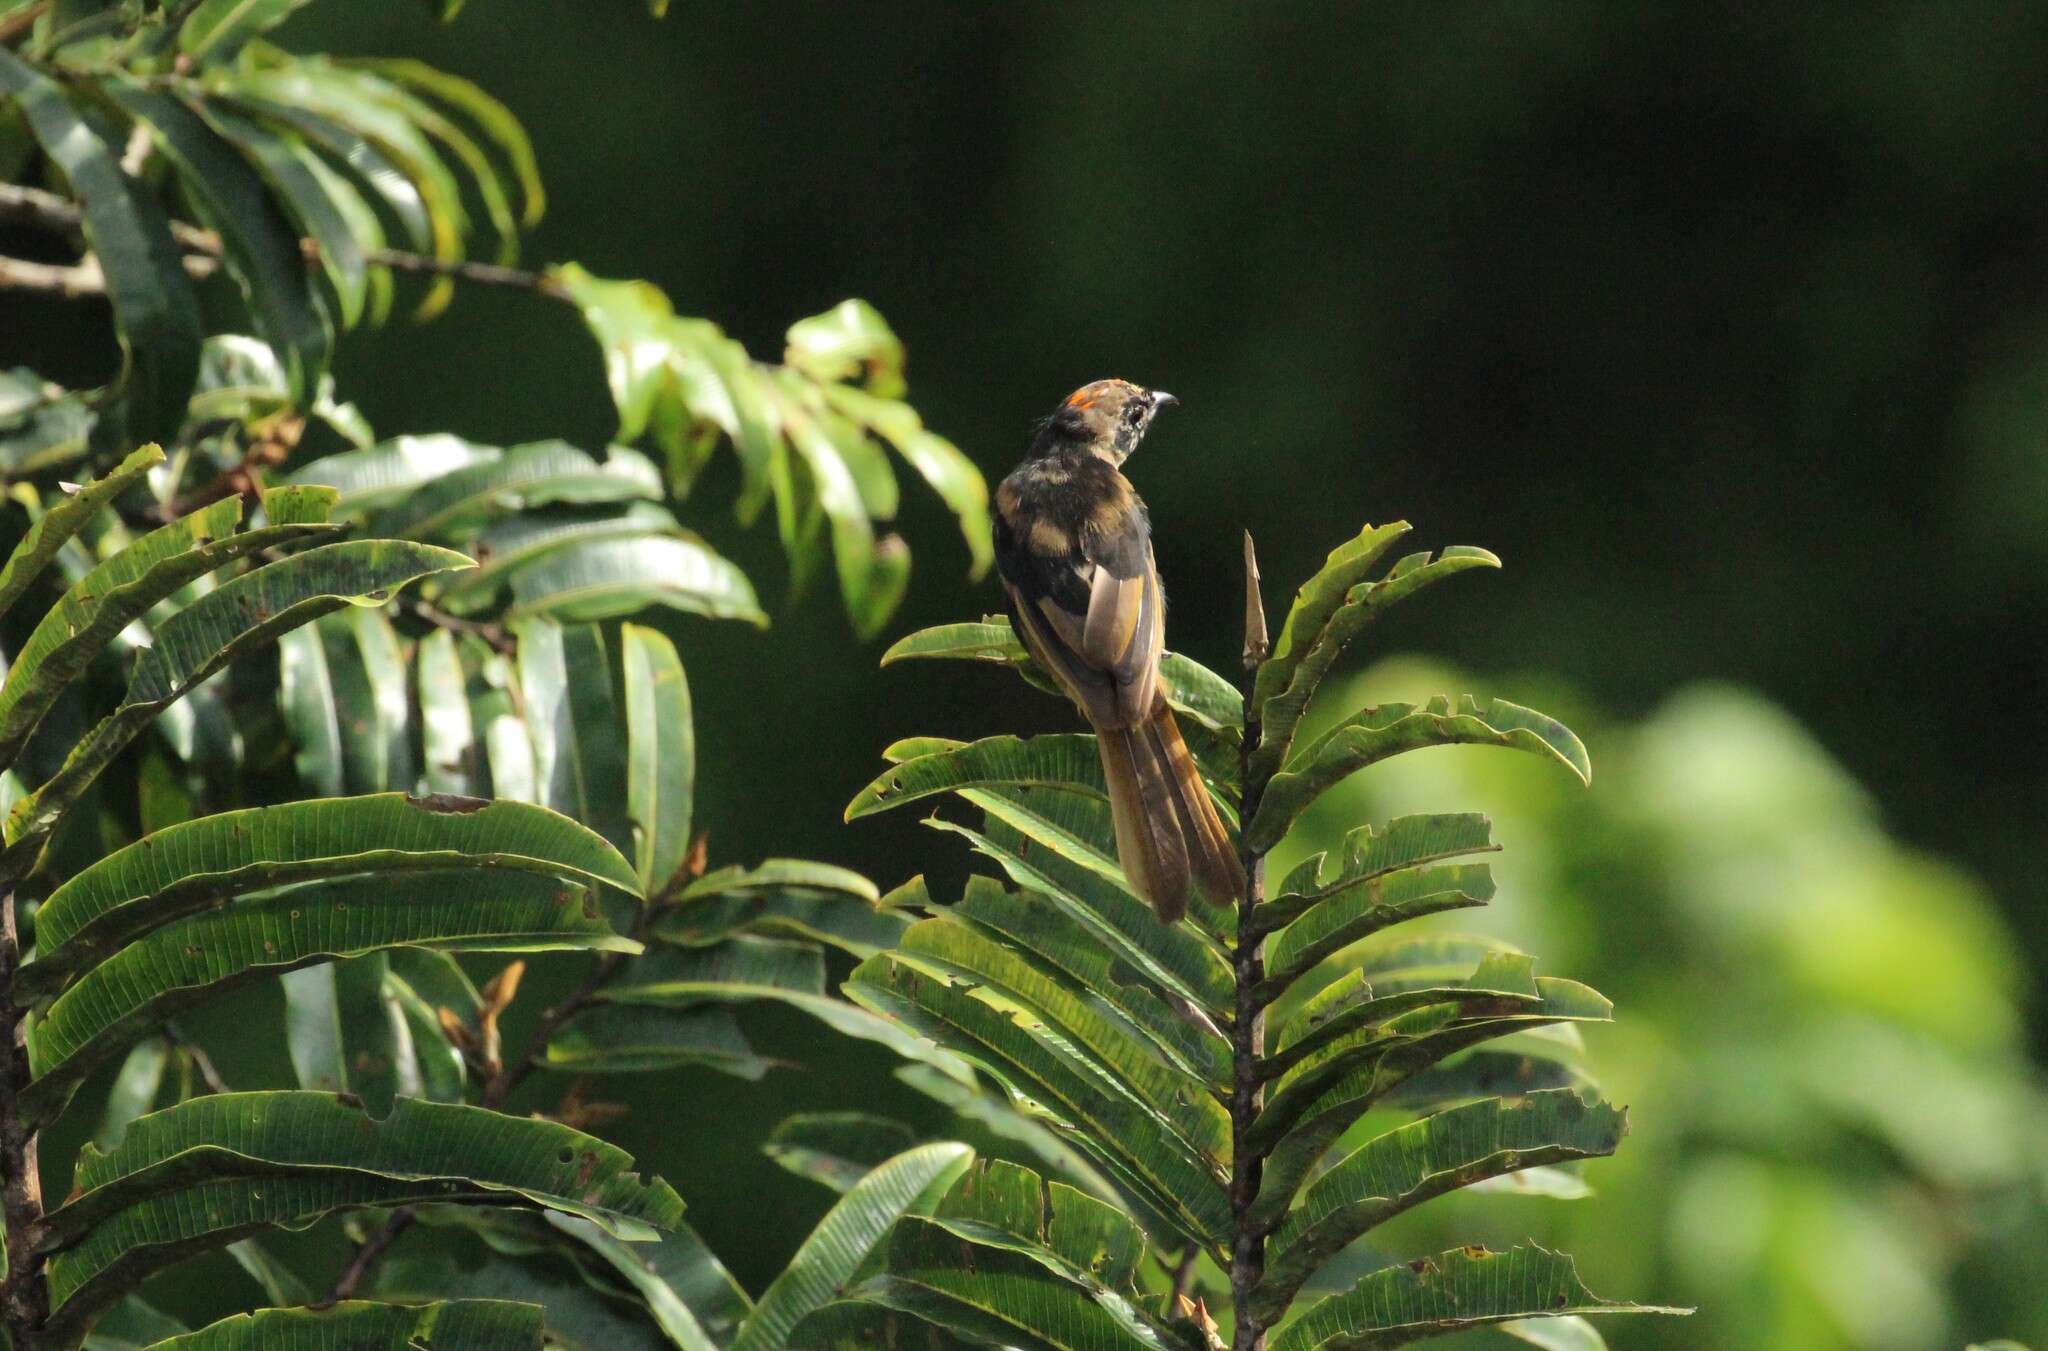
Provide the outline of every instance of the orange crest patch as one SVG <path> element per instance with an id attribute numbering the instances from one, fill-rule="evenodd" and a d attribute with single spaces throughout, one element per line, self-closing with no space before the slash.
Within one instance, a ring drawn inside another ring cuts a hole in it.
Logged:
<path id="1" fill-rule="evenodd" d="M 1106 392 L 1119 387 L 1129 387 L 1128 382 L 1120 379 L 1109 379 L 1094 382 L 1076 391 L 1067 397 L 1062 406 L 1077 409 L 1087 409 L 1093 407 Z"/>

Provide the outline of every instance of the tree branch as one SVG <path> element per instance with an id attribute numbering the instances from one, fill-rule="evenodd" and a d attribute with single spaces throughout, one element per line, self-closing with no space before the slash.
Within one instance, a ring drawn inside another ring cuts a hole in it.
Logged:
<path id="1" fill-rule="evenodd" d="M 19 1096 L 30 1080 L 25 1042 L 26 1012 L 14 999 L 14 980 L 21 960 L 13 888 L 0 898 L 0 1208 L 4 1208 L 5 1242 L 8 1272 L 0 1287 L 0 1318 L 14 1351 L 34 1351 L 41 1344 L 40 1329 L 49 1311 L 43 1259 L 36 1249 L 41 1237 L 43 1214 L 37 1136 L 20 1111 Z"/>
<path id="2" fill-rule="evenodd" d="M 1235 1014 L 1231 1028 L 1232 1066 L 1231 1126 L 1233 1146 L 1229 1198 L 1232 1215 L 1232 1240 L 1229 1267 L 1234 1312 L 1233 1351 L 1265 1351 L 1266 1330 L 1252 1312 L 1252 1294 L 1264 1276 L 1266 1236 L 1252 1214 L 1261 1188 L 1264 1154 L 1249 1144 L 1264 1105 L 1264 1080 L 1259 1070 L 1265 1049 L 1266 1011 L 1259 994 L 1265 977 L 1265 935 L 1260 932 L 1257 910 L 1264 892 L 1264 852 L 1250 845 L 1250 829 L 1266 787 L 1266 776 L 1253 777 L 1252 764 L 1261 740 L 1261 725 L 1253 700 L 1257 668 L 1270 649 L 1253 540 L 1247 531 L 1243 541 L 1246 598 L 1243 655 L 1244 726 L 1240 752 L 1241 811 L 1240 859 L 1247 882 L 1239 903 L 1238 938 L 1234 948 Z"/>
<path id="3" fill-rule="evenodd" d="M 515 1057 L 509 1058 L 485 1086 L 480 1099 L 482 1107 L 498 1110 L 531 1073 L 544 1053 L 547 1043 L 570 1017 L 582 1010 L 627 961 L 625 953 L 606 952 L 583 983 L 564 1000 L 545 1011 L 538 1026 Z M 381 1227 L 364 1240 L 324 1298 L 312 1307 L 325 1308 L 354 1297 L 360 1286 L 393 1243 L 417 1221 L 413 1206 L 394 1209 Z M 643 936 L 652 907 L 644 907 L 634 926 L 635 937 Z"/>
<path id="4" fill-rule="evenodd" d="M 410 275 L 444 277 L 473 284 L 523 290 L 571 304 L 569 293 L 549 274 L 485 263 L 446 260 L 400 250 L 374 249 L 363 251 L 367 264 Z M 71 300 L 105 294 L 105 278 L 96 260 L 89 254 L 71 267 L 0 257 L 0 289 L 45 291 Z M 71 234 L 81 229 L 82 213 L 77 205 L 56 194 L 20 185 L 0 184 L 0 218 L 57 233 Z M 217 271 L 224 248 L 217 234 L 182 222 L 171 222 L 172 237 L 184 252 L 184 268 L 197 280 Z M 301 239 L 301 247 L 310 263 L 319 259 L 316 241 Z"/>

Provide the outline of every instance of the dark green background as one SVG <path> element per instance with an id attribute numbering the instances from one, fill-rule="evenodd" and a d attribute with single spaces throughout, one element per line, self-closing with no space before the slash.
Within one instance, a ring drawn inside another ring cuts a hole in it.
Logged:
<path id="1" fill-rule="evenodd" d="M 1751 682 L 1793 710 L 1871 788 L 1894 831 L 1987 877 L 2039 964 L 2048 951 L 2041 878 L 2048 584 L 2048 7 L 2007 4 L 1722 7 L 1685 5 L 681 4 L 661 23 L 636 4 L 476 0 L 445 30 L 414 0 L 315 4 L 281 33 L 301 48 L 418 56 L 484 83 L 527 122 L 554 200 L 526 255 L 649 280 L 771 356 L 787 323 L 852 294 L 872 300 L 909 345 L 913 402 L 995 479 L 1020 454 L 1033 421 L 1073 385 L 1114 373 L 1183 397 L 1128 469 L 1153 508 L 1175 646 L 1226 667 L 1238 645 L 1237 530 L 1256 532 L 1274 602 L 1362 520 L 1411 519 L 1421 545 L 1484 543 L 1508 564 L 1377 630 L 1381 648 L 1435 651 L 1481 673 L 1547 676 L 1624 715 L 1701 676 Z M 917 871 L 957 878 L 961 857 L 905 814 L 848 829 L 838 815 L 894 736 L 1065 725 L 1062 710 L 1000 677 L 947 668 L 873 669 L 823 587 L 767 631 L 676 623 L 699 704 L 703 815 L 719 862 L 787 852 L 837 860 L 892 884 Z M 596 353 L 573 312 L 524 295 L 466 289 L 443 320 L 350 338 L 338 372 L 381 434 L 448 429 L 483 441 L 604 440 L 614 424 Z M 756 1289 L 822 1202 L 752 1153 L 759 1126 L 790 1105 L 866 1105 L 887 1062 L 838 1048 L 756 1089 L 696 1074 L 642 1087 L 621 1139 L 644 1149 L 673 1134 L 726 1152 L 672 1175 L 708 1235 Z M 896 632 L 997 607 L 994 583 L 965 584 L 965 552 L 930 495 L 909 486 L 903 524 L 919 564 Z M 82 382 L 106 371 L 103 316 L 10 298 L 0 365 L 27 359 Z M 729 521 L 729 481 L 714 474 L 693 503 L 694 522 L 779 596 L 783 569 L 770 537 Z M 811 1033 L 771 1028 L 793 1054 Z"/>

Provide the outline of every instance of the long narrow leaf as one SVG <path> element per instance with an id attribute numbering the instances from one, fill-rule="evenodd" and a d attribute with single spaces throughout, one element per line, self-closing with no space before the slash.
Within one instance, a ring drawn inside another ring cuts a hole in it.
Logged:
<path id="1" fill-rule="evenodd" d="M 403 946 L 515 951 L 586 948 L 631 951 L 638 946 L 610 931 L 589 889 L 532 873 L 506 872 L 483 884 L 472 869 L 443 873 L 417 872 L 394 876 L 367 875 L 287 888 L 189 917 L 151 933 L 83 973 L 34 1024 L 30 1059 L 37 1080 L 22 1094 L 23 1109 L 39 1117 L 61 1106 L 92 1067 L 119 1051 L 139 1032 L 248 980 L 316 962 Z"/>
<path id="2" fill-rule="evenodd" d="M 175 166 L 194 204 L 220 236 L 228 269 L 243 287 L 257 331 L 283 359 L 293 400 L 310 403 L 327 364 L 333 340 L 332 324 L 322 300 L 312 286 L 295 231 L 281 215 L 258 174 L 189 108 L 170 96 L 117 76 L 104 86 L 112 99 L 151 131 L 167 159 Z"/>
<path id="3" fill-rule="evenodd" d="M 138 660 L 122 704 L 76 747 L 55 776 L 11 811 L 4 826 L 10 856 L 32 850 L 105 766 L 146 723 L 240 653 L 346 604 L 380 604 L 407 582 L 440 571 L 469 566 L 469 560 L 451 551 L 397 541 L 365 540 L 328 545 L 273 563 L 231 580 L 196 600 L 158 627 L 155 645 Z"/>
<path id="4" fill-rule="evenodd" d="M 1368 708 L 1328 732 L 1289 759 L 1288 766 L 1272 777 L 1248 835 L 1253 846 L 1265 849 L 1278 842 L 1296 818 L 1321 793 L 1358 770 L 1396 754 L 1423 747 L 1447 745 L 1493 745 L 1533 751 L 1551 757 L 1588 783 L 1592 770 L 1583 744 L 1561 722 L 1501 699 L 1484 704 L 1467 695 L 1454 703 L 1442 695 L 1425 705 L 1390 703 Z"/>
<path id="5" fill-rule="evenodd" d="M 153 197 L 121 171 L 117 154 L 70 104 L 59 85 L 10 51 L 0 48 L 0 93 L 15 98 L 33 135 L 79 196 L 84 236 L 107 279 L 107 288 L 124 357 L 121 379 L 128 433 L 136 438 L 169 437 L 180 427 L 198 371 L 203 325 L 198 302 L 163 212 Z M 11 599 L 0 585 L 0 610 Z"/>
<path id="6" fill-rule="evenodd" d="M 1482 1248 L 1457 1249 L 1411 1263 L 1389 1267 L 1362 1280 L 1348 1292 L 1322 1300 L 1280 1329 L 1271 1340 L 1273 1351 L 1381 1351 L 1447 1332 L 1525 1317 L 1620 1313 L 1683 1313 L 1687 1310 L 1601 1300 L 1584 1286 L 1570 1257 L 1530 1244 L 1495 1253 Z"/>
<path id="7" fill-rule="evenodd" d="M 733 1344 L 732 1351 L 781 1351 L 798 1320 L 836 1297 L 872 1251 L 919 1198 L 963 1173 L 973 1156 L 966 1145 L 948 1142 L 922 1146 L 900 1155 L 871 1172 L 833 1207 L 800 1247 L 784 1271 L 765 1291 Z"/>
<path id="8" fill-rule="evenodd" d="M 87 483 L 50 507 L 31 526 L 0 571 L 0 616 L 4 616 L 71 538 L 120 495 L 144 479 L 148 472 L 165 461 L 162 450 L 152 443 L 132 452 L 119 466 L 101 478 Z"/>
<path id="9" fill-rule="evenodd" d="M 150 1351 L 330 1351 L 343 1346 L 357 1351 L 541 1351 L 543 1330 L 541 1305 L 510 1300 L 463 1299 L 414 1306 L 349 1300 L 325 1309 L 266 1309 L 234 1316 L 156 1344 Z"/>
<path id="10" fill-rule="evenodd" d="M 450 870 L 464 866 L 579 879 L 638 894 L 637 878 L 616 851 L 586 828 L 545 808 L 520 803 L 411 797 L 394 793 L 347 799 L 320 799 L 224 813 L 171 826 L 93 863 L 56 889 L 37 913 L 38 958 L 22 970 L 22 989 L 39 995 L 54 990 L 59 979 L 165 923 L 192 915 L 227 899 L 290 884 L 360 874 Z"/>
<path id="11" fill-rule="evenodd" d="M 1371 1140 L 1318 1177 L 1270 1240 L 1267 1266 L 1253 1303 L 1259 1316 L 1271 1323 L 1324 1261 L 1379 1224 L 1425 1200 L 1472 1183 L 1521 1170 L 1613 1153 L 1627 1129 L 1627 1113 L 1567 1091 L 1537 1093 L 1515 1101 L 1487 1100 L 1457 1108 L 1393 1129 Z"/>

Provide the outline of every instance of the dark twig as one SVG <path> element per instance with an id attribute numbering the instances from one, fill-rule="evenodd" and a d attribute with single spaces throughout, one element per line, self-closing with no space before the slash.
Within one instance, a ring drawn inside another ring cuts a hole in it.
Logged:
<path id="1" fill-rule="evenodd" d="M 482 1091 L 481 1105 L 498 1110 L 538 1065 L 548 1042 L 571 1016 L 582 1010 L 627 961 L 625 953 L 605 952 L 584 982 L 564 1000 L 545 1011 L 538 1026 L 517 1055 L 506 1060 Z M 317 1308 L 325 1308 L 352 1297 L 391 1245 L 417 1221 L 414 1207 L 395 1208 L 381 1227 L 364 1240 Z M 638 937 L 650 911 L 642 909 L 642 920 L 634 926 Z"/>
<path id="2" fill-rule="evenodd" d="M 1253 540 L 1247 531 L 1243 543 L 1246 594 L 1243 666 L 1244 731 L 1240 752 L 1241 813 L 1240 860 L 1247 881 L 1239 903 L 1238 928 L 1240 936 L 1233 953 L 1236 996 L 1232 1028 L 1232 1093 L 1230 1107 L 1233 1147 L 1229 1199 L 1233 1216 L 1229 1269 L 1234 1310 L 1233 1351 L 1263 1351 L 1267 1331 L 1252 1311 L 1252 1294 L 1264 1276 L 1266 1234 L 1253 1215 L 1262 1180 L 1264 1154 L 1249 1145 L 1264 1105 L 1264 1081 L 1258 1070 L 1265 1050 L 1265 1004 L 1259 993 L 1265 978 L 1265 936 L 1259 932 L 1257 909 L 1264 892 L 1264 852 L 1250 844 L 1252 826 L 1265 788 L 1265 776 L 1253 777 L 1252 765 L 1261 740 L 1261 725 L 1253 699 L 1256 672 L 1270 649 Z"/>
<path id="3" fill-rule="evenodd" d="M 8 1272 L 0 1287 L 0 1318 L 14 1351 L 33 1351 L 42 1344 L 40 1330 L 49 1310 L 43 1258 L 36 1251 L 44 1222 L 37 1134 L 20 1111 L 20 1095 L 30 1080 L 25 1042 L 26 1012 L 13 998 L 14 981 L 21 957 L 12 888 L 0 898 L 0 1207 L 4 1207 L 5 1242 Z"/>
<path id="4" fill-rule="evenodd" d="M 481 638 L 499 652 L 509 655 L 516 651 L 516 644 L 503 624 L 491 621 L 473 620 L 454 615 L 407 593 L 401 593 L 397 599 L 400 610 L 432 626 L 458 634 L 468 634 Z"/>
<path id="5" fill-rule="evenodd" d="M 1190 1292 L 1196 1267 L 1199 1261 L 1201 1249 L 1198 1245 L 1190 1244 L 1185 1249 L 1171 1271 L 1172 1280 L 1168 1305 L 1169 1309 L 1177 1309 L 1180 1303 Z"/>
<path id="6" fill-rule="evenodd" d="M 366 263 L 410 275 L 445 277 L 473 284 L 523 290 L 568 303 L 571 299 L 565 288 L 549 274 L 485 263 L 446 260 L 400 250 L 373 249 L 363 252 Z M 43 290 L 69 299 L 105 294 L 105 279 L 96 259 L 88 255 L 75 265 L 46 264 L 0 257 L 0 289 Z M 79 230 L 83 216 L 77 205 L 57 194 L 19 185 L 0 184 L 0 218 L 68 235 Z M 185 269 L 197 279 L 216 271 L 223 249 L 218 234 L 181 222 L 172 222 L 172 236 L 185 253 Z M 305 238 L 300 244 L 309 262 L 317 262 L 319 254 L 316 242 Z"/>
<path id="7" fill-rule="evenodd" d="M 232 1091 L 203 1046 L 191 1040 L 174 1022 L 166 1021 L 161 1029 L 162 1036 L 186 1057 L 207 1093 L 215 1095 L 228 1093 Z"/>

